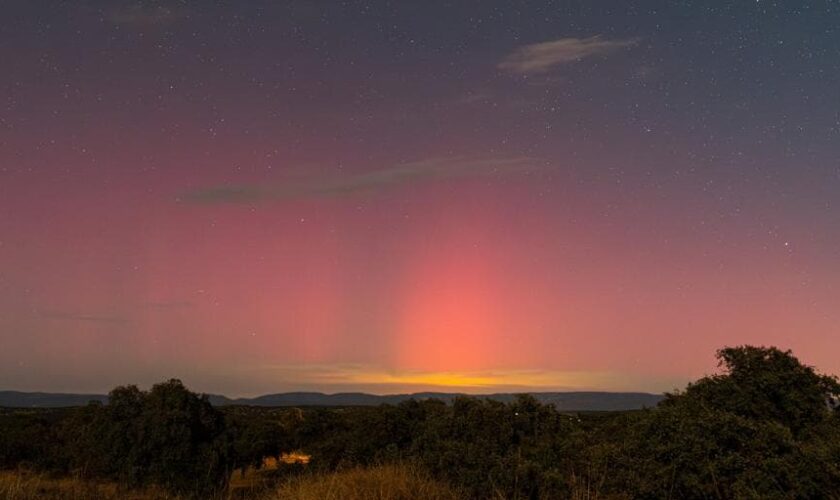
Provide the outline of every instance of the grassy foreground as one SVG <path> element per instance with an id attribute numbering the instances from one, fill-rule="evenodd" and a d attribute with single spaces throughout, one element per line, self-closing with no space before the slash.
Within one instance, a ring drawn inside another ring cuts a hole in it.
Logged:
<path id="1" fill-rule="evenodd" d="M 0 471 L 0 500 L 149 500 L 175 500 L 179 498 L 161 490 L 151 489 L 140 491 L 126 491 L 111 483 L 101 483 L 86 481 L 71 477 L 55 478 L 43 474 L 19 471 Z"/>
<path id="2" fill-rule="evenodd" d="M 296 500 L 456 500 L 462 497 L 453 490 L 414 467 L 398 465 L 385 465 L 371 468 L 357 468 L 322 475 L 310 474 L 296 477 L 275 488 L 234 489 L 216 497 L 217 499 Z M 54 478 L 44 474 L 8 471 L 0 473 L 0 500 L 179 500 L 183 498 L 155 489 L 127 491 L 109 483 L 96 483 L 73 478 Z"/>
<path id="3" fill-rule="evenodd" d="M 461 497 L 453 490 L 413 467 L 396 465 L 385 465 L 369 468 L 356 468 L 324 475 L 302 476 L 294 479 L 280 487 L 275 494 L 268 495 L 264 500 L 455 500 Z"/>

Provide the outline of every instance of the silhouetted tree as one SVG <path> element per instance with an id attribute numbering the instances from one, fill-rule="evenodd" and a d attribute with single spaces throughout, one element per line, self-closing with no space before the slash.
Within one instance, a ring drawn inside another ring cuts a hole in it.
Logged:
<path id="1" fill-rule="evenodd" d="M 155 484 L 179 493 L 200 494 L 223 487 L 233 464 L 229 437 L 226 433 L 223 415 L 211 405 L 205 396 L 200 396 L 187 390 L 180 381 L 174 379 L 156 385 L 147 393 L 134 386 L 119 387 L 110 392 L 108 406 L 93 404 L 77 410 L 66 424 L 65 433 L 69 436 L 64 450 L 71 467 L 78 472 L 89 476 L 113 479 L 129 486 L 142 486 Z"/>
<path id="2" fill-rule="evenodd" d="M 761 420 L 774 420 L 797 433 L 831 417 L 830 402 L 840 395 L 840 385 L 834 377 L 817 374 L 812 367 L 804 365 L 788 351 L 782 351 L 773 347 L 743 346 L 719 350 L 717 355 L 724 373 L 703 378 L 689 385 L 685 392 L 668 395 L 663 406 L 686 405 L 725 411 L 750 419 Z"/>
<path id="3" fill-rule="evenodd" d="M 626 433 L 633 444 L 622 459 L 626 474 L 621 482 L 625 490 L 640 498 L 762 498 L 836 498 L 840 482 L 840 470 L 837 466 L 840 449 L 836 421 L 828 401 L 839 393 L 837 381 L 832 377 L 821 375 L 798 361 L 790 352 L 773 348 L 744 346 L 721 349 L 718 354 L 723 373 L 702 378 L 680 393 L 668 395 L 659 408 L 646 412 Z"/>

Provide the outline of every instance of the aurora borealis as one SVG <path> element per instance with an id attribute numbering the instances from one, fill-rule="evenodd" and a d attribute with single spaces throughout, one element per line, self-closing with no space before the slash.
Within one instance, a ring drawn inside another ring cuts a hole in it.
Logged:
<path id="1" fill-rule="evenodd" d="M 101 391 L 122 383 L 148 384 L 176 376 L 195 389 L 234 396 L 291 390 L 395 392 L 430 389 L 486 391 L 531 389 L 670 390 L 714 369 L 714 350 L 747 342 L 788 348 L 823 372 L 840 373 L 840 8 L 836 2 L 368 1 L 350 2 L 14 1 L 3 4 L 0 37 L 0 389 Z"/>

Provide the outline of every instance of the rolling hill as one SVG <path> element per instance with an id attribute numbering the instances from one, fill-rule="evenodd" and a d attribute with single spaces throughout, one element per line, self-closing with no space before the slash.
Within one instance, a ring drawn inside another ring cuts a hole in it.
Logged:
<path id="1" fill-rule="evenodd" d="M 239 405 L 244 406 L 276 407 L 297 406 L 373 406 L 381 404 L 395 404 L 410 399 L 426 399 L 433 398 L 450 401 L 463 393 L 424 392 L 407 394 L 381 395 L 354 392 L 330 394 L 315 392 L 288 392 L 260 396 L 252 398 L 239 398 L 233 399 L 220 395 L 208 395 L 210 402 L 217 406 Z M 530 394 L 543 403 L 554 404 L 560 411 L 623 411 L 655 406 L 664 397 L 659 394 L 628 392 L 534 392 Z M 90 401 L 107 402 L 107 396 L 99 394 L 78 394 L 8 391 L 0 391 L 0 406 L 19 408 L 50 408 L 69 407 L 85 405 Z M 498 393 L 477 396 L 505 402 L 513 400 L 517 393 Z"/>

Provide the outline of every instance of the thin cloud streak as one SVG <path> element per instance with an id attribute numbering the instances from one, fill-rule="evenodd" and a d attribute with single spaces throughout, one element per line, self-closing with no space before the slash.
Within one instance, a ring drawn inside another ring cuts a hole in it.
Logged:
<path id="1" fill-rule="evenodd" d="M 98 323 L 119 324 L 124 324 L 129 322 L 128 318 L 116 316 L 105 316 L 85 314 L 72 313 L 53 311 L 49 311 L 40 313 L 40 317 L 44 319 L 55 320 L 74 321 Z"/>
<path id="2" fill-rule="evenodd" d="M 576 62 L 589 57 L 608 54 L 626 48 L 634 46 L 639 42 L 639 38 L 609 40 L 597 35 L 586 38 L 567 38 L 527 45 L 520 47 L 506 57 L 498 65 L 498 69 L 518 74 L 538 74 L 545 73 L 558 66 Z"/>
<path id="3" fill-rule="evenodd" d="M 143 307 L 147 309 L 167 310 L 176 309 L 185 309 L 194 307 L 195 303 L 188 301 L 181 301 L 176 300 L 172 301 L 150 302 L 144 303 Z"/>
<path id="4" fill-rule="evenodd" d="M 405 185 L 438 180 L 476 176 L 489 176 L 515 172 L 525 172 L 536 169 L 538 160 L 527 157 L 484 159 L 454 158 L 432 159 L 406 163 L 390 168 L 355 174 L 321 176 L 271 187 L 264 187 L 253 185 L 231 186 L 218 186 L 186 192 L 180 199 L 195 203 L 212 204 L 251 203 L 265 201 L 280 201 L 301 198 L 334 198 L 359 193 L 368 193 Z"/>
<path id="5" fill-rule="evenodd" d="M 167 26 L 187 16 L 188 12 L 185 6 L 182 2 L 163 2 L 158 5 L 131 4 L 116 6 L 108 12 L 108 18 L 112 24 L 141 28 Z"/>

